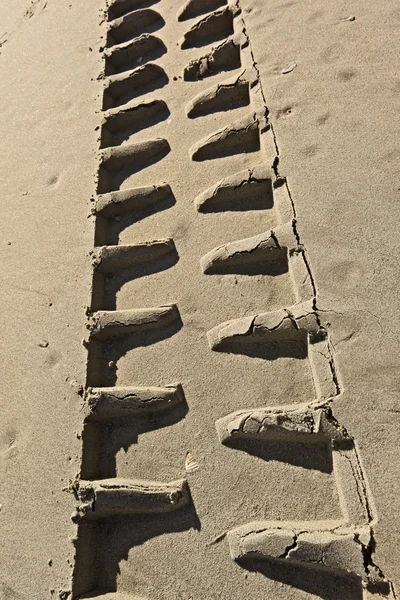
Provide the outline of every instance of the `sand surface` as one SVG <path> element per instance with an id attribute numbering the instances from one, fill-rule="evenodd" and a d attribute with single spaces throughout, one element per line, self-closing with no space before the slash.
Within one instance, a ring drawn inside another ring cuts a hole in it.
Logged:
<path id="1" fill-rule="evenodd" d="M 0 599 L 205 600 L 229 599 L 338 600 L 395 599 L 400 581 L 398 543 L 398 374 L 397 263 L 399 171 L 399 11 L 395 2 L 352 1 L 329 6 L 323 1 L 282 2 L 257 0 L 190 2 L 184 12 L 180 0 L 148 1 L 118 0 L 107 10 L 104 2 L 4 1 L 0 7 L 1 137 L 1 315 L 2 394 L 0 516 Z"/>

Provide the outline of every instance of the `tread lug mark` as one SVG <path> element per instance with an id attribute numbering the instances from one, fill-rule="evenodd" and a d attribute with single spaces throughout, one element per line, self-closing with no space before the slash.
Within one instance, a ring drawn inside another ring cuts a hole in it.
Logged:
<path id="1" fill-rule="evenodd" d="M 190 503 L 190 493 L 186 479 L 166 483 L 138 480 L 132 480 L 117 478 L 112 478 L 103 480 L 89 481 L 81 480 L 77 492 L 80 503 L 77 510 L 78 518 L 99 519 L 117 515 L 148 514 L 155 514 L 168 512 L 176 510 Z"/>
<path id="2" fill-rule="evenodd" d="M 217 112 L 228 111 L 245 106 L 250 105 L 249 82 L 242 73 L 237 77 L 231 78 L 215 86 L 200 94 L 191 101 L 187 108 L 187 115 L 190 119 L 208 115 Z"/>
<path id="3" fill-rule="evenodd" d="M 159 37 L 147 34 L 143 34 L 130 42 L 116 46 L 111 49 L 105 49 L 106 67 L 105 71 L 107 75 L 114 75 L 133 70 L 135 67 L 139 68 L 151 60 L 154 60 L 164 55 L 167 51 L 166 46 Z"/>
<path id="4" fill-rule="evenodd" d="M 228 321 L 215 327 L 207 333 L 210 348 L 215 351 L 242 354 L 272 360 L 282 356 L 287 356 L 297 358 L 308 358 L 308 346 L 325 338 L 326 332 L 320 325 L 316 313 L 312 311 L 311 303 L 293 306 L 290 310 L 284 309 L 241 318 Z"/>
<path id="5" fill-rule="evenodd" d="M 215 12 L 208 14 L 193 25 L 189 31 L 185 33 L 183 42 L 181 44 L 182 49 L 204 46 L 230 36 L 234 33 L 233 24 L 234 13 L 230 8 L 226 7 Z"/>
<path id="6" fill-rule="evenodd" d="M 125 283 L 169 269 L 176 265 L 179 259 L 174 242 L 170 239 L 127 245 L 116 244 L 108 246 L 96 247 L 93 253 L 94 272 L 92 294 L 92 310 L 105 309 L 112 310 L 116 309 L 116 300 L 118 292 Z"/>
<path id="7" fill-rule="evenodd" d="M 363 535 L 365 531 L 355 533 L 344 530 L 343 532 L 319 531 L 310 532 L 280 527 L 267 528 L 263 522 L 254 522 L 242 527 L 238 528 L 228 533 L 228 538 L 232 558 L 239 562 L 248 559 L 274 559 L 297 562 L 313 567 L 329 568 L 335 571 L 346 573 L 353 573 L 366 580 L 364 561 L 363 545 L 355 540 L 355 535 Z"/>
<path id="8" fill-rule="evenodd" d="M 265 165 L 258 165 L 250 169 L 246 169 L 225 178 L 203 192 L 194 201 L 196 207 L 199 212 L 204 213 L 227 211 L 237 211 L 260 210 L 269 209 L 273 207 L 274 201 L 274 196 L 272 183 L 273 179 L 273 173 L 271 169 Z"/>
<path id="9" fill-rule="evenodd" d="M 288 257 L 289 251 L 297 247 L 297 241 L 294 235 L 291 223 L 280 226 L 272 231 L 229 243 L 214 249 L 204 256 L 200 261 L 203 272 L 207 274 L 226 274 L 231 273 L 249 275 L 264 274 L 277 275 L 288 271 Z"/>
<path id="10" fill-rule="evenodd" d="M 127 212 L 137 212 L 152 208 L 156 208 L 159 204 L 168 203 L 171 207 L 175 202 L 171 187 L 167 184 L 157 185 L 112 192 L 98 196 L 95 210 L 97 214 L 107 218 L 112 218 Z"/>
<path id="11" fill-rule="evenodd" d="M 106 148 L 102 151 L 101 158 L 101 163 L 99 172 L 98 193 L 104 193 L 115 189 L 112 178 L 112 173 L 118 173 L 122 176 L 127 170 L 126 176 L 131 175 L 164 158 L 170 152 L 170 147 L 166 139 L 160 138 L 122 146 Z"/>
<path id="12" fill-rule="evenodd" d="M 120 17 L 135 10 L 153 5 L 159 2 L 161 0 L 114 0 L 110 5 L 108 9 L 108 17 L 110 21 L 118 17 Z"/>
<path id="13" fill-rule="evenodd" d="M 267 439 L 276 439 L 290 441 L 300 441 L 304 443 L 319 444 L 323 441 L 331 443 L 333 448 L 350 449 L 354 447 L 353 441 L 345 429 L 339 426 L 333 418 L 330 409 L 323 407 L 315 409 L 311 403 L 307 405 L 294 405 L 236 411 L 216 421 L 216 426 L 220 442 L 228 445 L 236 438 L 255 438 L 260 440 Z"/>
<path id="14" fill-rule="evenodd" d="M 239 40 L 235 37 L 231 37 L 212 49 L 205 55 L 197 59 L 191 61 L 184 69 L 184 81 L 194 81 L 211 76 L 220 72 L 233 70 L 241 67 L 240 46 Z"/>
<path id="15" fill-rule="evenodd" d="M 127 139 L 132 135 L 141 130 L 149 128 L 167 119 L 170 115 L 169 109 L 163 100 L 154 99 L 150 99 L 139 104 L 120 109 L 111 111 L 106 115 L 102 126 L 101 145 L 104 147 L 120 144 L 121 139 Z"/>
<path id="16" fill-rule="evenodd" d="M 161 412 L 186 402 L 182 386 L 178 384 L 161 387 L 116 387 L 90 388 L 86 397 L 86 403 L 90 412 L 86 420 L 102 421 L 122 417 L 139 416 L 143 414 Z"/>
<path id="17" fill-rule="evenodd" d="M 255 152 L 260 149 L 259 121 L 256 115 L 252 114 L 204 139 L 197 143 L 191 150 L 193 160 L 198 161 L 209 160 L 229 156 L 236 154 Z"/>
<path id="18" fill-rule="evenodd" d="M 114 147 L 103 150 L 102 157 L 101 167 L 109 171 L 118 171 L 129 165 L 134 161 L 139 163 L 151 161 L 150 159 L 159 160 L 163 157 L 171 150 L 167 140 L 161 138 L 151 140 L 114 148 Z"/>
<path id="19" fill-rule="evenodd" d="M 176 305 L 166 305 L 159 307 L 151 308 L 131 309 L 107 311 L 98 311 L 94 313 L 90 319 L 88 327 L 89 327 L 91 339 L 94 339 L 103 341 L 111 338 L 124 336 L 146 332 L 150 330 L 159 329 L 175 323 L 181 324 L 180 316 Z"/>
<path id="20" fill-rule="evenodd" d="M 161 258 L 172 255 L 177 263 L 178 257 L 175 245 L 172 239 L 167 239 L 128 245 L 113 245 L 96 248 L 93 254 L 93 261 L 96 271 L 106 275 L 110 275 L 115 274 L 118 270 L 141 266 L 146 263 L 155 262 Z"/>
<path id="21" fill-rule="evenodd" d="M 194 18 L 217 9 L 227 4 L 226 0 L 188 0 L 179 12 L 178 15 L 178 21 L 182 21 Z"/>
<path id="22" fill-rule="evenodd" d="M 165 21 L 158 12 L 151 9 L 143 9 L 131 12 L 110 22 L 107 35 L 107 43 L 108 47 L 129 41 L 139 33 L 150 33 L 158 30 L 165 25 Z"/>
<path id="23" fill-rule="evenodd" d="M 159 66 L 150 63 L 141 67 L 122 76 L 118 75 L 109 77 L 104 91 L 103 106 L 103 110 L 105 110 L 122 105 L 137 97 L 161 88 L 165 86 L 168 82 L 168 78 L 164 70 Z"/>
<path id="24" fill-rule="evenodd" d="M 163 184 L 143 187 L 133 188 L 111 192 L 107 194 L 99 195 L 93 212 L 96 214 L 96 221 L 95 242 L 96 246 L 113 245 L 118 244 L 121 232 L 134 223 L 138 222 L 154 214 L 168 209 L 175 205 L 176 201 L 173 193 L 169 185 Z"/>

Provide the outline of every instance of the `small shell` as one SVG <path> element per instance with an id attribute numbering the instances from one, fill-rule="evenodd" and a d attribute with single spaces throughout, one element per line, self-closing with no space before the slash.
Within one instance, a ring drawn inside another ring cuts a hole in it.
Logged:
<path id="1" fill-rule="evenodd" d="M 297 62 L 293 61 L 289 63 L 281 70 L 281 74 L 285 74 L 289 73 L 294 70 L 297 66 Z"/>
<path id="2" fill-rule="evenodd" d="M 200 467 L 194 457 L 190 451 L 186 452 L 185 469 L 187 473 L 194 472 Z"/>

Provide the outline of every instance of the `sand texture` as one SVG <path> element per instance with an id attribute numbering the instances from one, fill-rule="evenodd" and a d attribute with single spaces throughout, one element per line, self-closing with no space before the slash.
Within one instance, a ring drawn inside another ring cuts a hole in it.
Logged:
<path id="1" fill-rule="evenodd" d="M 398 283 L 397 272 L 399 168 L 398 69 L 400 13 L 395 1 L 327 3 L 323 0 L 284 3 L 273 0 L 96 0 L 85 3 L 58 0 L 4 1 L 0 9 L 1 124 L 2 282 L 2 395 L 0 507 L 0 600 L 262 600 L 396 600 L 400 582 L 398 397 Z"/>

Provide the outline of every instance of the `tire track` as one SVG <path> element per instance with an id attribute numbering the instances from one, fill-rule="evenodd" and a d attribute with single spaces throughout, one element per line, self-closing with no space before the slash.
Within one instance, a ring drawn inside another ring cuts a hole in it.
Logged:
<path id="1" fill-rule="evenodd" d="M 298 441 L 299 434 L 317 440 L 320 434 L 325 435 L 325 443 L 332 447 L 336 480 L 342 502 L 343 522 L 338 525 L 327 522 L 292 524 L 291 531 L 285 523 L 255 522 L 232 530 L 228 535 L 231 557 L 245 566 L 247 560 L 252 568 L 255 559 L 275 559 L 325 567 L 340 572 L 350 572 L 362 578 L 366 593 L 372 588 L 386 596 L 392 596 L 393 588 L 373 561 L 371 551 L 375 546 L 373 526 L 376 521 L 357 450 L 355 441 L 335 420 L 331 412 L 334 401 L 341 392 L 337 371 L 328 333 L 322 325 L 317 306 L 317 292 L 304 246 L 300 242 L 294 205 L 286 179 L 278 173 L 279 153 L 274 160 L 275 181 L 273 186 L 283 188 L 287 197 L 284 214 L 289 212 L 292 235 L 298 243 L 286 248 L 285 256 L 296 253 L 296 263 L 292 279 L 297 299 L 300 304 L 271 313 L 266 313 L 222 323 L 207 333 L 211 349 L 229 353 L 236 352 L 271 358 L 279 356 L 308 357 L 313 375 L 316 397 L 302 413 L 298 408 L 293 422 L 293 408 L 260 409 L 247 413 L 233 413 L 216 423 L 221 443 L 230 443 L 232 435 L 240 440 L 255 439 L 260 443 L 276 438 L 279 442 Z M 234 33 L 236 40 L 241 39 L 241 62 L 247 73 L 252 72 L 253 85 L 250 85 L 250 103 L 261 106 L 258 115 L 265 115 L 266 125 L 259 127 L 263 119 L 254 114 L 252 123 L 244 121 L 215 134 L 206 141 L 200 142 L 192 157 L 196 160 L 215 158 L 220 147 L 229 137 L 242 138 L 242 151 L 251 151 L 252 145 L 243 141 L 250 129 L 259 129 L 262 141 L 262 130 L 268 130 L 268 110 L 243 19 L 239 17 Z M 250 258 L 267 247 L 269 252 L 280 249 L 280 243 L 271 233 L 269 238 L 263 235 L 232 243 L 212 251 L 202 259 L 204 271 L 225 273 L 236 264 L 239 256 L 248 266 Z M 218 87 L 193 102 L 192 107 L 204 103 L 212 104 L 222 88 Z M 233 3 L 235 14 L 240 13 L 238 3 Z M 343 440 L 338 440 L 338 432 L 342 433 Z M 308 430 L 310 418 L 314 425 Z M 233 86 L 244 83 L 239 79 Z M 274 145 L 278 148 L 274 133 Z M 256 100 L 251 99 L 255 91 Z"/>
<path id="2" fill-rule="evenodd" d="M 317 310 L 317 292 L 307 256 L 299 236 L 294 205 L 287 182 L 278 171 L 277 147 L 251 47 L 237 2 L 189 0 L 178 12 L 176 3 L 117 0 L 110 6 L 105 65 L 98 194 L 94 210 L 96 221 L 92 304 L 89 319 L 88 362 L 81 476 L 74 486 L 77 503 L 78 538 L 72 592 L 73 599 L 96 589 L 98 598 L 117 588 L 115 573 L 107 573 L 103 531 L 116 531 L 110 516 L 141 513 L 146 528 L 157 536 L 170 531 L 200 528 L 186 480 L 145 481 L 116 476 L 116 458 L 109 459 L 107 446 L 115 428 L 129 416 L 151 414 L 151 420 L 140 424 L 136 431 L 150 435 L 153 430 L 180 423 L 187 413 L 186 388 L 195 397 L 183 358 L 192 355 L 199 366 L 199 381 L 218 357 L 221 374 L 228 381 L 234 355 L 248 358 L 250 380 L 256 382 L 259 357 L 273 364 L 280 355 L 308 361 L 315 398 L 296 405 L 221 413 L 223 406 L 203 409 L 208 421 L 218 412 L 216 423 L 220 444 L 242 450 L 255 441 L 260 446 L 272 439 L 287 446 L 301 438 L 313 447 L 322 443 L 331 449 L 344 519 L 297 523 L 258 521 L 232 527 L 217 540 L 228 540 L 232 557 L 244 567 L 254 558 L 286 560 L 358 575 L 366 586 L 390 595 L 390 585 L 373 562 L 373 526 L 375 519 L 355 441 L 333 418 L 331 406 L 341 390 L 329 335 Z M 196 318 L 190 315 L 184 276 L 192 272 L 196 256 L 201 287 L 211 280 L 230 281 L 228 277 L 242 277 L 235 293 L 230 287 L 230 305 L 221 298 L 214 318 L 212 305 L 197 328 L 208 334 L 209 347 L 204 350 L 189 328 Z M 282 283 L 282 308 L 236 317 L 246 305 L 238 290 L 246 290 L 260 301 L 266 275 L 279 282 L 284 274 L 289 275 L 290 294 Z M 164 213 L 179 208 L 184 216 L 170 235 L 149 233 Z M 120 289 L 140 278 L 141 288 L 134 287 L 138 306 L 120 308 Z M 177 508 L 181 523 L 152 521 L 147 513 L 154 513 Z M 133 349 L 141 350 L 142 372 L 119 365 Z M 205 462 L 189 453 L 195 495 Z M 224 242 L 217 238 L 240 215 L 239 237 Z M 122 239 L 132 224 L 147 238 L 128 245 Z M 269 215 L 271 229 L 255 230 L 259 211 Z M 166 383 L 164 372 L 179 373 L 179 383 Z M 175 23 L 182 23 L 180 42 L 174 36 Z M 142 385 L 143 372 L 155 378 L 149 385 Z M 186 243 L 188 226 L 199 231 Z M 168 271 L 169 285 L 161 285 L 163 272 Z M 211 329 L 203 324 L 224 316 Z M 209 236 L 204 236 L 206 218 L 211 225 Z M 182 502 L 171 502 L 171 495 L 182 497 Z M 123 381 L 129 374 L 129 385 L 119 382 L 120 372 Z M 128 546 L 143 544 L 140 536 Z M 192 226 L 189 209 L 197 220 Z M 180 144 L 188 150 L 184 157 Z M 211 77 L 218 82 L 210 87 Z"/>

